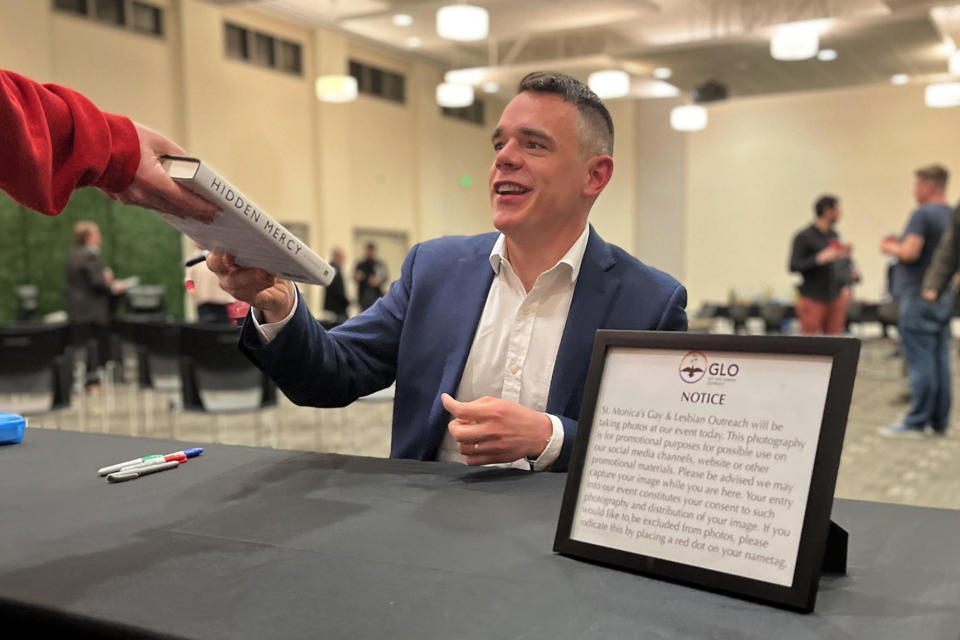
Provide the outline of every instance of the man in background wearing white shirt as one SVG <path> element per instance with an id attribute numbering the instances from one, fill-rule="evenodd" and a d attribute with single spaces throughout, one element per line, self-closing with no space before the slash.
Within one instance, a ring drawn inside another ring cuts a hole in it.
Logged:
<path id="1" fill-rule="evenodd" d="M 221 287 L 254 307 L 241 337 L 241 348 L 295 403 L 338 407 L 397 381 L 391 456 L 422 459 L 459 460 L 471 465 L 508 464 L 536 469 L 565 470 L 576 433 L 581 398 L 595 330 L 599 328 L 685 330 L 686 292 L 678 282 L 603 241 L 587 223 L 589 210 L 612 176 L 613 123 L 607 110 L 595 94 L 577 80 L 558 73 L 532 73 L 521 81 L 518 94 L 506 107 L 491 138 L 495 155 L 489 180 L 494 225 L 501 233 L 436 239 L 413 247 L 389 293 L 366 312 L 327 333 L 310 317 L 294 285 L 259 270 L 238 268 L 227 254 L 212 254 L 207 263 L 220 277 Z"/>

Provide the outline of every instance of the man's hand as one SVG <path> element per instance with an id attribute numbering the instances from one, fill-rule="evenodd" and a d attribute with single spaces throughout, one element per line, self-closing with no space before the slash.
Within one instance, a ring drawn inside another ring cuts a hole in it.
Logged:
<path id="1" fill-rule="evenodd" d="M 850 253 L 850 249 L 846 246 L 836 245 L 832 243 L 816 254 L 815 259 L 816 263 L 820 265 L 835 261 L 839 259 L 849 257 Z"/>
<path id="2" fill-rule="evenodd" d="M 277 278 L 262 269 L 244 268 L 235 264 L 233 255 L 215 251 L 210 253 L 206 259 L 207 267 L 218 276 L 220 287 L 238 300 L 244 301 L 263 312 L 265 322 L 270 323 L 280 321 L 289 314 L 296 300 L 295 288 L 291 282 Z"/>
<path id="3" fill-rule="evenodd" d="M 922 297 L 927 301 L 932 303 L 937 301 L 939 297 L 939 292 L 935 289 L 922 289 Z"/>
<path id="4" fill-rule="evenodd" d="M 526 457 L 537 457 L 543 452 L 553 432 L 552 422 L 546 414 L 535 411 L 514 402 L 487 396 L 471 402 L 459 402 L 444 392 L 441 397 L 444 408 L 455 418 L 447 425 L 450 433 L 458 443 L 460 452 L 466 459 L 466 463 L 473 466 L 496 463 L 507 463 Z"/>
<path id="5" fill-rule="evenodd" d="M 127 188 L 120 192 L 107 194 L 122 202 L 160 211 L 184 218 L 195 218 L 204 222 L 211 222 L 219 208 L 187 190 L 169 177 L 160 164 L 160 155 L 186 155 L 184 150 L 161 135 L 141 125 L 135 124 L 140 143 L 140 162 L 132 182 Z"/>
<path id="6" fill-rule="evenodd" d="M 880 247 L 880 251 L 885 254 L 891 255 L 897 257 L 899 253 L 900 243 L 898 239 L 894 237 L 887 237 L 882 240 Z"/>

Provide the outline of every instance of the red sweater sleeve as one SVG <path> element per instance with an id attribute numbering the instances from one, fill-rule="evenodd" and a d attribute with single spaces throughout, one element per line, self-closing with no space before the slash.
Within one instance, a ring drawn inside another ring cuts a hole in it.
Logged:
<path id="1" fill-rule="evenodd" d="M 71 90 L 53 84 L 41 85 L 15 73 L 0 70 L 0 187 L 23 205 L 49 215 L 61 213 L 74 189 L 84 186 L 95 186 L 109 192 L 121 191 L 131 183 L 140 161 L 139 139 L 133 124 L 128 118 L 102 112 L 83 96 Z"/>

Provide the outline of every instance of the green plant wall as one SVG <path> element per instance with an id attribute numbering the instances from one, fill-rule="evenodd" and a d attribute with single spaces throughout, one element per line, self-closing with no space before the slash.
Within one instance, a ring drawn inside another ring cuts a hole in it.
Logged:
<path id="1" fill-rule="evenodd" d="M 180 234 L 154 213 L 137 207 L 127 206 L 111 199 L 98 190 L 87 188 L 75 192 L 65 210 L 58 216 L 47 216 L 23 207 L 0 192 L 0 324 L 14 320 L 16 309 L 14 287 L 21 284 L 35 284 L 38 288 L 39 315 L 64 309 L 64 268 L 66 257 L 72 243 L 72 226 L 80 220 L 91 220 L 100 227 L 102 236 L 102 256 L 105 264 L 114 270 L 116 277 L 139 276 L 141 284 L 162 284 L 165 288 L 166 313 L 179 319 L 183 318 L 183 272 Z"/>

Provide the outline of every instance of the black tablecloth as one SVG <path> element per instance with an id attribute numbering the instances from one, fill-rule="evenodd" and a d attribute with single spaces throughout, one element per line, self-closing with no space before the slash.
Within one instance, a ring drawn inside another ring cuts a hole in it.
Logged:
<path id="1" fill-rule="evenodd" d="M 384 460 L 217 445 L 180 468 L 112 486 L 95 474 L 100 466 L 148 454 L 172 452 L 192 443 L 29 429 L 23 443 L 0 448 L 0 619 L 28 619 L 35 629 L 65 623 L 122 637 L 151 632 L 191 638 L 731 638 L 837 638 L 956 639 L 960 630 L 960 512 L 837 500 L 833 518 L 850 532 L 849 576 L 822 579 L 816 613 L 804 615 L 597 566 L 551 553 L 565 474 L 473 469 L 457 465 Z"/>

